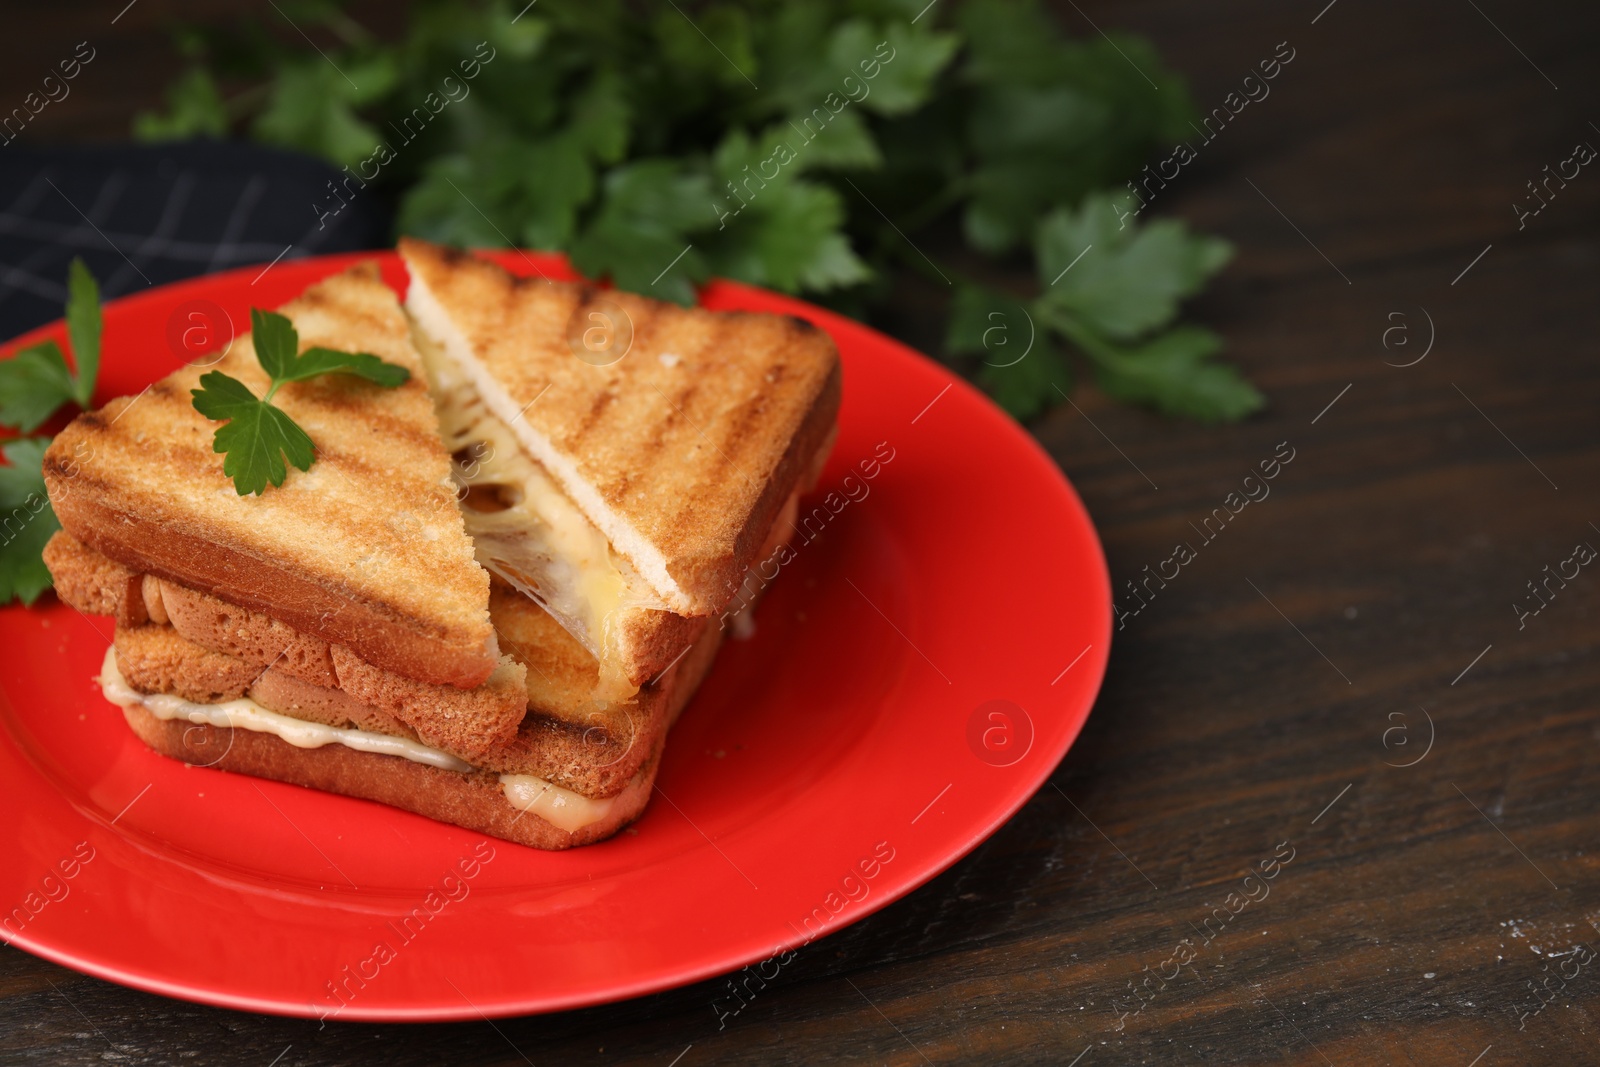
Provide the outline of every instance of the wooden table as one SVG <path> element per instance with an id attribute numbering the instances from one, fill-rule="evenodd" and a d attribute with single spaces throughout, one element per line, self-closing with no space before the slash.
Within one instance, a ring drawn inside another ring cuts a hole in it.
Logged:
<path id="1" fill-rule="evenodd" d="M 1089 18 L 1149 34 L 1209 108 L 1285 40 L 1297 58 L 1166 191 L 1161 205 L 1235 241 L 1239 258 L 1197 308 L 1271 397 L 1271 410 L 1242 426 L 1205 429 L 1118 408 L 1088 389 L 1034 427 L 1095 514 L 1118 589 L 1189 541 L 1198 555 L 1117 632 L 1108 679 L 1086 731 L 1045 788 L 989 842 L 911 897 L 813 946 L 721 1032 L 711 1006 L 721 982 L 561 1016 L 426 1027 L 315 1024 L 198 1007 L 94 981 L 12 950 L 0 951 L 0 1061 L 24 1063 L 490 1064 L 1055 1063 L 1593 1064 L 1600 991 L 1600 855 L 1593 851 L 1600 782 L 1600 574 L 1589 565 L 1535 602 L 1527 584 L 1561 568 L 1581 542 L 1600 546 L 1600 370 L 1594 344 L 1600 173 L 1583 172 L 1521 229 L 1512 207 L 1581 140 L 1600 147 L 1594 54 L 1600 8 L 1447 0 L 1207 4 L 1082 2 Z M 1195 529 L 1284 441 L 1294 454 L 1270 488 L 1203 545 Z M 145 60 L 104 36 L 111 62 L 158 85 L 159 22 L 153 13 L 128 31 Z M 85 100 L 82 133 L 144 101 Z M 1069 4 L 1062 18 L 1076 33 L 1096 32 Z"/>

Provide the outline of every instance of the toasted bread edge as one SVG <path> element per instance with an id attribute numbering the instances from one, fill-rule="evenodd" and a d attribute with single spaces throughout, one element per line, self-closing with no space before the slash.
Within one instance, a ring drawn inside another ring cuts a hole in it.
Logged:
<path id="1" fill-rule="evenodd" d="M 163 527 L 140 517 L 151 510 L 119 496 L 115 486 L 94 482 L 72 459 L 74 444 L 98 418 L 86 412 L 59 434 L 44 456 L 43 471 L 49 498 L 65 531 L 117 564 L 178 583 L 276 619 L 298 630 L 350 648 L 366 662 L 417 681 L 469 689 L 480 686 L 496 668 L 500 653 L 492 629 L 486 644 L 470 649 L 447 635 L 427 633 L 424 624 L 390 605 L 360 602 L 307 579 L 293 569 L 246 554 L 192 532 Z"/>
<path id="2" fill-rule="evenodd" d="M 605 818 L 572 832 L 559 829 L 533 813 L 519 810 L 506 801 L 496 773 L 464 774 L 443 770 L 395 756 L 362 752 L 337 744 L 301 750 L 272 735 L 160 719 L 139 706 L 123 710 L 130 728 L 146 745 L 164 756 L 225 771 L 271 779 L 384 804 L 443 822 L 539 849 L 561 850 L 598 841 L 617 832 L 642 814 L 652 794 L 660 753 L 656 751 L 624 790 L 618 794 Z"/>

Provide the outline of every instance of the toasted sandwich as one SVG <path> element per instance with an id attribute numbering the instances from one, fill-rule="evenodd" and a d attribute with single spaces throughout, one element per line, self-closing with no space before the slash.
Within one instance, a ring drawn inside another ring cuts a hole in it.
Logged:
<path id="1" fill-rule="evenodd" d="M 588 507 L 529 450 L 518 428 L 525 414 L 491 409 L 480 383 L 509 396 L 416 314 L 409 320 L 372 268 L 359 268 L 318 284 L 283 309 L 307 345 L 362 349 L 414 371 L 407 385 L 388 391 L 337 378 L 284 389 L 278 400 L 318 443 L 318 463 L 256 499 L 236 494 L 209 449 L 212 424 L 187 402 L 200 371 L 189 368 L 75 421 L 46 456 L 46 480 L 64 528 L 45 553 L 62 598 L 85 612 L 114 615 L 118 632 L 102 671 L 102 687 L 141 738 L 167 756 L 371 799 L 544 849 L 599 841 L 639 815 L 648 800 L 668 728 L 710 666 L 726 628 L 718 619 L 748 570 L 785 540 L 781 514 L 821 469 L 838 404 L 837 356 L 821 332 L 782 325 L 797 343 L 773 359 L 772 323 L 746 316 L 768 368 L 766 410 L 794 410 L 783 418 L 731 434 L 723 419 L 749 419 L 715 375 L 704 386 L 726 406 L 704 422 L 756 481 L 745 494 L 721 494 L 715 513 L 683 513 L 672 566 L 704 595 L 693 603 L 648 581 Z M 675 463 L 665 452 L 680 445 L 670 402 L 632 416 L 659 423 L 651 437 L 567 442 L 574 465 L 609 450 L 639 471 L 641 499 L 657 492 L 672 504 L 721 469 L 692 454 Z M 599 375 L 569 353 L 562 402 L 637 390 L 649 376 Z M 521 325 L 551 302 L 550 284 L 511 283 L 502 292 L 504 321 Z M 433 274 L 433 289 L 453 294 L 452 271 L 479 277 L 485 264 L 425 245 L 413 249 L 450 268 Z M 217 366 L 254 387 L 263 384 L 244 336 Z M 742 569 L 720 588 L 683 561 L 721 553 Z M 697 310 L 700 334 L 739 348 L 742 330 L 724 330 L 717 315 Z M 634 354 L 663 366 L 661 340 L 646 329 Z M 742 535 L 729 538 L 730 506 L 765 515 L 737 519 Z M 553 286 L 580 308 L 590 289 Z M 806 436 L 800 461 L 788 460 L 794 436 Z M 456 315 L 472 316 L 472 300 L 452 299 Z M 637 317 L 647 323 L 659 308 L 640 301 Z"/>
<path id="2" fill-rule="evenodd" d="M 798 318 L 766 314 L 710 312 L 589 286 L 516 276 L 492 263 L 421 241 L 403 238 L 399 248 L 412 277 L 406 305 L 417 325 L 472 385 L 483 407 L 545 471 L 630 567 L 619 584 L 628 603 L 654 595 L 668 611 L 691 617 L 717 614 L 731 599 L 800 485 L 812 478 L 834 435 L 842 382 L 836 350 L 825 332 Z M 598 361 L 585 358 L 590 332 L 603 336 Z"/>

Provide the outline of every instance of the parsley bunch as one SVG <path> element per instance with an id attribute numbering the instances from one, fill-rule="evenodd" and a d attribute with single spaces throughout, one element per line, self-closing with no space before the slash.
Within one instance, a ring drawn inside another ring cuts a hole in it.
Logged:
<path id="1" fill-rule="evenodd" d="M 265 396 L 258 398 L 246 385 L 221 371 L 211 371 L 200 377 L 200 389 L 191 390 L 194 408 L 208 419 L 227 421 L 215 431 L 212 450 L 225 456 L 223 468 L 240 496 L 263 493 L 267 485 L 281 486 L 287 475 L 286 461 L 302 471 L 308 471 L 315 457 L 315 445 L 307 433 L 271 401 L 283 385 L 333 373 L 351 374 L 390 389 L 409 380 L 409 370 L 367 353 L 351 353 L 315 346 L 300 354 L 297 330 L 286 316 L 252 308 L 252 339 L 257 359 L 271 380 Z"/>
<path id="2" fill-rule="evenodd" d="M 91 401 L 100 363 L 101 317 L 98 284 L 79 258 L 70 263 L 65 317 L 74 363 L 70 369 L 59 345 L 50 339 L 25 348 L 0 362 L 0 427 L 29 435 L 69 402 L 87 410 Z M 51 436 L 19 436 L 0 445 L 7 466 L 0 466 L 0 606 L 16 598 L 29 605 L 53 583 L 40 555 L 45 544 L 61 526 L 48 499 L 41 464 Z"/>
<path id="3" fill-rule="evenodd" d="M 564 249 L 582 272 L 640 292 L 686 302 L 712 274 L 806 294 L 858 312 L 887 294 L 891 272 L 914 270 L 955 288 L 947 358 L 968 368 L 1017 417 L 1036 415 L 1072 387 L 1068 352 L 1112 395 L 1170 413 L 1211 420 L 1240 418 L 1263 403 L 1260 394 L 1213 355 L 1221 345 L 1209 331 L 1175 325 L 1178 302 L 1198 291 L 1227 258 L 1226 245 L 1169 222 L 1107 224 L 1103 218 L 1142 165 L 1191 135 L 1197 116 L 1184 84 L 1142 39 L 1118 33 L 1070 38 L 1030 0 L 806 0 L 719 0 L 636 6 L 621 0 L 419 0 L 399 40 L 376 37 L 330 0 L 283 4 L 263 22 L 181 34 L 192 65 L 171 84 L 167 111 L 139 117 L 137 132 L 152 139 L 234 131 L 325 157 L 346 170 L 316 214 L 336 214 L 352 196 L 395 197 L 401 231 L 459 245 Z M 1038 296 L 1023 303 L 1045 340 L 1011 364 L 971 330 L 995 299 L 926 256 L 950 233 L 1003 266 L 1032 248 L 1040 268 Z M 1068 257 L 1095 246 L 1062 277 Z"/>

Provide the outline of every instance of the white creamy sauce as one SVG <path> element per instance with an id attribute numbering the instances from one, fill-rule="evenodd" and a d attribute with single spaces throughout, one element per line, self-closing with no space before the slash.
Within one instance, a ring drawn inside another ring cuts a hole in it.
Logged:
<path id="1" fill-rule="evenodd" d="M 315 748 L 337 743 L 356 750 L 397 756 L 446 770 L 472 774 L 476 768 L 454 756 L 412 740 L 368 731 L 308 722 L 268 710 L 247 697 L 212 705 L 192 702 L 171 694 L 144 694 L 128 685 L 117 664 L 114 647 L 108 647 L 99 680 L 106 699 L 121 707 L 141 706 L 163 721 L 179 720 L 221 728 L 236 728 L 271 734 L 298 748 Z M 594 800 L 534 776 L 505 774 L 498 776 L 509 804 L 529 812 L 570 833 L 605 818 L 615 799 Z"/>
<path id="2" fill-rule="evenodd" d="M 144 694 L 128 685 L 116 662 L 114 647 L 108 647 L 99 681 L 107 700 L 121 707 L 141 706 L 158 718 L 167 721 L 179 719 L 220 728 L 236 728 L 271 734 L 298 748 L 316 748 L 335 743 L 360 751 L 396 756 L 446 770 L 468 773 L 475 768 L 454 756 L 412 740 L 364 730 L 336 727 L 296 719 L 267 709 L 247 697 L 215 704 L 190 702 L 172 694 Z"/>
<path id="3" fill-rule="evenodd" d="M 503 791 L 509 803 L 521 810 L 531 812 L 560 829 L 571 832 L 606 818 L 616 798 L 591 799 L 532 775 L 501 774 L 500 779 Z"/>

